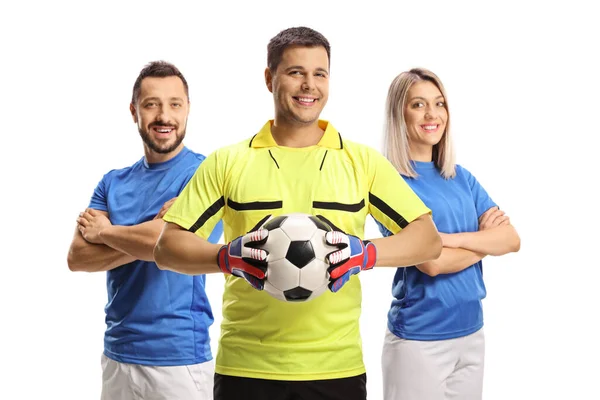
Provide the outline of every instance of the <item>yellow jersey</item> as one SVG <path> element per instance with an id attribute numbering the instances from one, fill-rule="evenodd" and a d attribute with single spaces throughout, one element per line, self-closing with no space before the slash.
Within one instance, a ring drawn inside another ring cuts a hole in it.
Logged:
<path id="1" fill-rule="evenodd" d="M 330 123 L 322 120 L 318 124 L 325 132 L 317 145 L 301 148 L 278 146 L 270 133 L 273 121 L 268 121 L 255 136 L 240 143 L 217 150 L 204 161 L 164 218 L 207 239 L 218 220 L 223 220 L 225 242 L 230 241 L 250 231 L 265 217 L 298 212 L 323 216 L 343 232 L 363 238 L 366 217 L 370 214 L 394 234 L 416 218 L 430 211 L 404 181 L 388 160 L 372 148 L 344 140 Z M 337 293 L 327 292 L 315 299 L 304 303 L 291 303 L 277 300 L 265 292 L 254 290 L 245 280 L 232 276 L 227 276 L 223 298 L 221 333 L 216 361 L 216 372 L 225 375 L 276 380 L 313 380 L 351 377 L 365 373 L 359 327 L 361 307 L 361 286 L 356 275 Z"/>

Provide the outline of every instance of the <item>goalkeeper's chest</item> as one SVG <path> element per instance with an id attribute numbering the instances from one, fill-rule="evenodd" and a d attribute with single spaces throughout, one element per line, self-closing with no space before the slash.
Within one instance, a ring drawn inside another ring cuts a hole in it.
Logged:
<path id="1" fill-rule="evenodd" d="M 368 177 L 358 171 L 351 162 L 337 159 L 324 149 L 318 149 L 323 151 L 288 153 L 279 153 L 264 151 L 244 165 L 237 165 L 231 177 L 226 183 L 226 217 L 231 223 L 244 225 L 249 229 L 263 217 L 267 215 L 277 215 L 298 212 L 327 216 L 333 223 L 343 225 L 348 232 L 354 231 L 357 226 L 362 227 L 368 211 Z"/>

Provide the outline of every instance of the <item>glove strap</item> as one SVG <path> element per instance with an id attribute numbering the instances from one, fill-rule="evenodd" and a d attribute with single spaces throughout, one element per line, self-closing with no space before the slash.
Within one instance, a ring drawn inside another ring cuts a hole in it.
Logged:
<path id="1" fill-rule="evenodd" d="M 364 270 L 372 269 L 376 263 L 377 257 L 377 250 L 375 246 L 372 242 L 368 240 L 364 240 L 363 243 L 365 248 L 365 252 L 364 263 L 361 269 Z"/>
<path id="2" fill-rule="evenodd" d="M 223 245 L 218 252 L 217 257 L 217 264 L 222 272 L 226 274 L 231 274 L 231 272 L 228 261 L 228 245 Z"/>

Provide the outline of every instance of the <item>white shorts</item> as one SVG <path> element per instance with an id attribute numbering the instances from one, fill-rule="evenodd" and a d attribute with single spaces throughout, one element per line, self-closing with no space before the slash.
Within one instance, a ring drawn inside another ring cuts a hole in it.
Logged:
<path id="1" fill-rule="evenodd" d="M 485 345 L 483 329 L 469 335 L 459 338 L 435 341 L 422 341 L 401 339 L 386 329 L 383 350 L 382 360 L 384 400 L 480 400 L 482 397 Z"/>
<path id="2" fill-rule="evenodd" d="M 112 360 L 103 354 L 101 362 L 103 371 L 102 378 L 102 389 L 101 400 L 213 400 L 214 364 L 213 360 L 202 363 L 184 366 L 151 366 L 122 363 Z"/>

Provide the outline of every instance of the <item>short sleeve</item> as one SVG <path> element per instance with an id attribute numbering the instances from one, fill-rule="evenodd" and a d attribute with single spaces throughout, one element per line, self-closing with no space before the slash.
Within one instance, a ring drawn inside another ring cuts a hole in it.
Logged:
<path id="1" fill-rule="evenodd" d="M 370 213 L 378 223 L 381 232 L 385 237 L 385 232 L 384 228 L 391 233 L 396 234 L 414 220 L 424 214 L 431 213 L 431 211 L 415 193 L 387 159 L 380 154 L 372 150 L 369 156 L 370 182 L 369 193 Z"/>
<path id="2" fill-rule="evenodd" d="M 498 206 L 491 198 L 483 187 L 473 175 L 469 171 L 462 167 L 458 166 L 456 167 L 463 173 L 468 184 L 473 198 L 477 213 L 478 218 L 484 213 L 491 208 Z"/>
<path id="3" fill-rule="evenodd" d="M 96 210 L 108 212 L 107 193 L 108 182 L 110 179 L 110 173 L 107 173 L 98 184 L 95 188 L 88 207 Z"/>
<path id="4" fill-rule="evenodd" d="M 222 218 L 225 204 L 223 193 L 223 171 L 219 166 L 217 153 L 213 153 L 202 162 L 163 219 L 168 222 L 175 223 L 183 228 L 193 232 L 204 239 L 215 238 L 216 233 L 213 233 L 213 229 Z"/>

